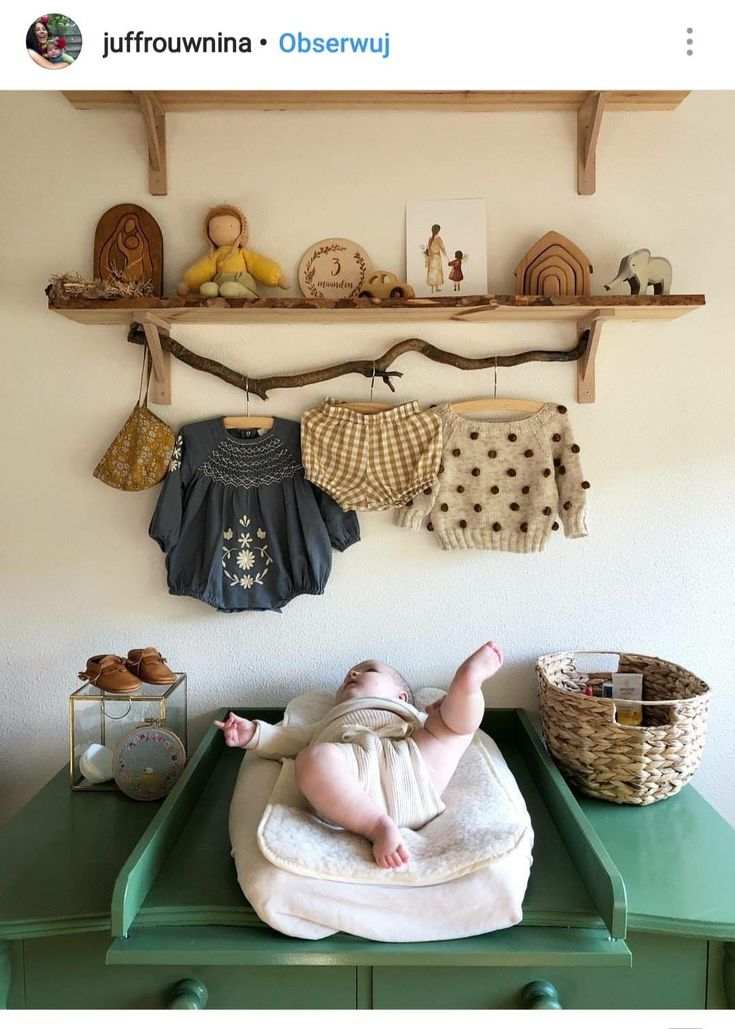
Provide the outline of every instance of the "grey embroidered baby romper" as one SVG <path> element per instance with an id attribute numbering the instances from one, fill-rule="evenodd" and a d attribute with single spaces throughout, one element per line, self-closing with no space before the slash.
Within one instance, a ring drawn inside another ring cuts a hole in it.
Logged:
<path id="1" fill-rule="evenodd" d="M 170 467 L 148 531 L 165 553 L 170 594 L 195 597 L 222 611 L 280 609 L 298 594 L 322 594 L 331 570 L 331 547 L 341 551 L 360 539 L 356 513 L 343 511 L 332 499 L 304 478 L 300 455 L 300 423 L 276 418 L 273 427 L 261 436 L 249 437 L 246 430 L 227 430 L 221 417 L 183 426 L 177 438 Z"/>

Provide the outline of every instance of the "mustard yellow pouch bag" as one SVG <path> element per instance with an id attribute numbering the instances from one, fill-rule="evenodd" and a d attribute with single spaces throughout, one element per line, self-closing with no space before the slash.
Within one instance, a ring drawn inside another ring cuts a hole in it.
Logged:
<path id="1" fill-rule="evenodd" d="M 135 491 L 147 489 L 159 483 L 167 472 L 175 440 L 175 434 L 172 428 L 148 409 L 147 401 L 152 365 L 148 348 L 145 347 L 138 402 L 93 472 L 94 476 L 111 487 L 126 491 Z"/>

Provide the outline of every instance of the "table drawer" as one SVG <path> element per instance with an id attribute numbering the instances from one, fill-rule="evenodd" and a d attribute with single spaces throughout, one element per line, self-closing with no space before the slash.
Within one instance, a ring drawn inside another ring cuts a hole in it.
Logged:
<path id="1" fill-rule="evenodd" d="M 354 1008 L 356 1003 L 356 970 L 354 966 L 246 967 L 236 968 L 200 965 L 169 967 L 143 965 L 133 967 L 105 966 L 105 957 L 110 941 L 108 933 L 94 933 L 24 941 L 25 1007 L 46 1009 L 91 1008 L 166 1008 L 170 1005 L 178 983 L 189 978 L 203 983 L 207 992 L 206 1009 L 250 1008 L 255 1009 L 336 1009 Z"/>
<path id="2" fill-rule="evenodd" d="M 659 1008 L 664 1009 L 700 1009 L 705 1007 L 707 960 L 707 941 L 639 934 L 632 934 L 627 941 L 633 954 L 633 967 L 514 966 L 500 967 L 376 967 L 373 971 L 372 998 L 375 1009 L 451 1009 L 522 1008 L 522 989 L 533 980 L 547 981 L 555 985 L 561 1007 L 571 1009 Z"/>

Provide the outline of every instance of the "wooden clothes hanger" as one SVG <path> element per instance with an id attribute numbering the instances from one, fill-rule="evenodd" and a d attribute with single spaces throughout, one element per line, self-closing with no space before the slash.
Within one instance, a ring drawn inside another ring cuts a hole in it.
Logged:
<path id="1" fill-rule="evenodd" d="M 464 414 L 471 414 L 486 411 L 498 410 L 503 411 L 519 411 L 533 413 L 537 413 L 546 405 L 542 402 L 518 398 L 497 398 L 497 359 L 496 357 L 494 369 L 494 394 L 492 398 L 481 398 L 449 404 L 453 413 Z"/>
<path id="2" fill-rule="evenodd" d="M 336 405 L 359 413 L 366 414 L 376 413 L 392 409 L 395 405 L 381 403 L 379 402 L 363 402 L 341 401 Z"/>
<path id="3" fill-rule="evenodd" d="M 224 426 L 228 429 L 245 429 L 249 428 L 266 430 L 272 428 L 274 424 L 274 417 L 266 416 L 226 416 L 224 419 Z"/>
<path id="4" fill-rule="evenodd" d="M 370 384 L 370 400 L 361 402 L 343 401 L 337 402 L 337 406 L 362 414 L 373 414 L 392 409 L 396 405 L 373 401 L 372 399 L 374 388 L 374 382 L 376 373 L 375 362 L 373 362 L 372 374 Z"/>
<path id="5" fill-rule="evenodd" d="M 544 403 L 528 399 L 500 398 L 482 398 L 450 404 L 451 410 L 456 413 L 475 413 L 487 410 L 518 411 L 536 413 L 544 407 Z"/>
<path id="6" fill-rule="evenodd" d="M 251 416 L 249 413 L 249 381 L 246 377 L 246 414 L 241 416 L 225 416 L 223 420 L 225 429 L 249 429 L 268 430 L 272 428 L 274 424 L 274 418 L 270 416 Z"/>

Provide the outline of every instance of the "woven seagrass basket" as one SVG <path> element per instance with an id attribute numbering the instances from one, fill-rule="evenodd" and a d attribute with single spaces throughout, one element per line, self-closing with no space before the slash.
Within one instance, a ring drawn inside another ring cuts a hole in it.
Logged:
<path id="1" fill-rule="evenodd" d="M 585 794 L 614 802 L 644 805 L 675 795 L 691 777 L 701 761 L 709 703 L 709 685 L 685 669 L 664 659 L 634 654 L 605 651 L 593 652 L 560 652 L 540 657 L 537 663 L 541 724 L 548 749 L 568 782 Z M 618 655 L 618 671 L 643 674 L 642 726 L 623 725 L 616 721 L 616 700 L 602 697 L 602 683 L 611 679 L 610 672 L 579 672 L 575 665 L 579 654 Z M 583 693 L 588 684 L 593 687 L 593 697 Z"/>

